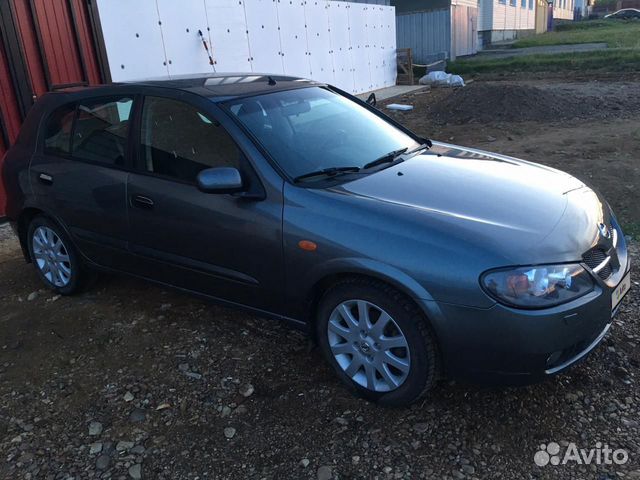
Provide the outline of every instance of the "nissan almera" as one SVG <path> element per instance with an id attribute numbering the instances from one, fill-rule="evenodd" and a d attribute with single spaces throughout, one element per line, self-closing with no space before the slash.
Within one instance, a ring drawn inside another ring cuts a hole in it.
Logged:
<path id="1" fill-rule="evenodd" d="M 5 158 L 3 176 L 9 197 L 8 213 L 27 259 L 49 289 L 69 295 L 83 288 L 94 271 L 124 272 L 288 322 L 309 332 L 342 382 L 364 398 L 389 405 L 408 404 L 426 393 L 440 377 L 507 384 L 531 383 L 559 373 L 584 358 L 603 339 L 630 284 L 630 265 L 623 233 L 611 208 L 599 193 L 567 173 L 523 160 L 423 139 L 371 106 L 330 85 L 278 75 L 220 75 L 113 85 L 46 94 L 31 108 L 19 138 Z"/>

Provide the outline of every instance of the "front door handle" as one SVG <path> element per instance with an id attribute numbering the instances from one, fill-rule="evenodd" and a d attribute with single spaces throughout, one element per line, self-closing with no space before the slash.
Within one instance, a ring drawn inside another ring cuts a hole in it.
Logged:
<path id="1" fill-rule="evenodd" d="M 48 185 L 52 185 L 53 183 L 53 177 L 47 173 L 41 172 L 38 176 L 38 180 L 42 183 Z"/>
<path id="2" fill-rule="evenodd" d="M 131 198 L 131 205 L 135 207 L 146 209 L 153 209 L 154 203 L 152 199 L 148 197 L 140 195 L 133 195 Z"/>

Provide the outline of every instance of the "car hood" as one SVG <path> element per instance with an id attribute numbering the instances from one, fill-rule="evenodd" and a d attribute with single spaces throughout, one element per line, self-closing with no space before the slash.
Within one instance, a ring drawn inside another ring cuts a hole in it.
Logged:
<path id="1" fill-rule="evenodd" d="M 528 263 L 578 260 L 597 237 L 597 226 L 608 214 L 597 194 L 576 178 L 566 173 L 537 164 L 500 155 L 438 143 L 430 150 L 377 173 L 341 185 L 338 189 L 342 193 L 397 207 L 400 220 L 402 210 L 410 209 L 422 213 L 421 218 L 429 218 L 424 227 L 443 231 L 447 234 L 484 243 L 515 263 Z"/>

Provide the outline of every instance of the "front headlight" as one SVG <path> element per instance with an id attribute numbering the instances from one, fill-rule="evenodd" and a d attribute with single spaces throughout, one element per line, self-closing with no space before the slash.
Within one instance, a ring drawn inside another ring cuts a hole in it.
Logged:
<path id="1" fill-rule="evenodd" d="M 481 284 L 487 293 L 501 303 L 521 308 L 546 308 L 567 302 L 589 293 L 594 287 L 594 283 L 589 273 L 579 264 L 568 264 L 564 265 L 546 265 L 493 270 L 484 273 L 481 278 Z"/>

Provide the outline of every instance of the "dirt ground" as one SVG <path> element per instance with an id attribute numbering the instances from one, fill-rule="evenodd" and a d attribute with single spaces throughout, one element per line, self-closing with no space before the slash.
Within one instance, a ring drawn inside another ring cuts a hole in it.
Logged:
<path id="1" fill-rule="evenodd" d="M 9 227 L 0 228 L 0 479 L 49 479 L 146 478 L 157 479 L 416 478 L 640 479 L 640 326 L 640 277 L 634 272 L 633 287 L 603 344 L 582 364 L 548 382 L 524 388 L 489 388 L 443 382 L 424 402 L 405 409 L 384 409 L 352 397 L 337 381 L 316 350 L 309 350 L 305 337 L 274 322 L 211 305 L 188 296 L 137 280 L 118 276 L 103 276 L 87 294 L 60 298 L 42 288 L 32 267 L 25 264 Z M 435 139 L 507 153 L 567 170 L 603 191 L 626 225 L 640 223 L 640 84 L 629 81 L 591 80 L 476 80 L 461 91 L 437 90 L 392 100 L 414 104 L 414 111 L 392 115 L 418 132 Z M 629 458 L 625 464 L 536 466 L 533 455 L 548 442 L 588 449 L 599 448 L 625 449 Z M 636 264 L 640 253 L 635 240 L 630 246 Z M 551 107 L 561 101 L 561 111 Z"/>

